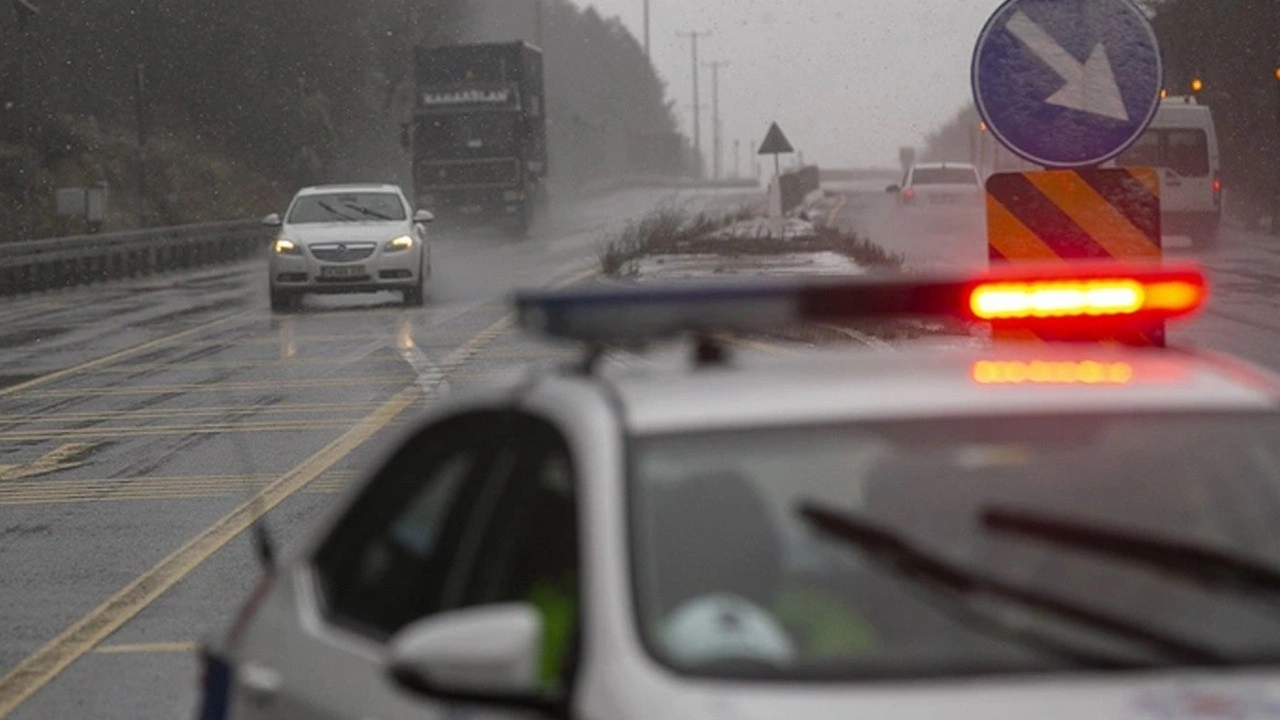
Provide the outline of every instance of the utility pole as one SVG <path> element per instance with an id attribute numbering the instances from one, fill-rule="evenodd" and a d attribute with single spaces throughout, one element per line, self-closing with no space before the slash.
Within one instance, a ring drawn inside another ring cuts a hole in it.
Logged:
<path id="1" fill-rule="evenodd" d="M 730 63 L 723 61 L 706 63 L 712 69 L 713 89 L 713 125 L 714 179 L 720 180 L 722 173 L 722 130 L 720 114 L 719 73 L 721 67 L 728 67 Z"/>
<path id="2" fill-rule="evenodd" d="M 734 170 L 733 179 L 738 180 L 741 176 L 741 143 L 740 139 L 735 139 L 734 144 Z"/>
<path id="3" fill-rule="evenodd" d="M 697 173 L 698 177 L 702 176 L 701 170 L 703 159 L 701 144 L 700 101 L 698 50 L 698 42 L 700 38 L 708 37 L 711 33 L 693 31 L 685 33 L 677 33 L 683 37 L 688 37 L 691 41 L 693 81 L 693 104 L 694 120 L 693 134 Z"/>
<path id="4" fill-rule="evenodd" d="M 30 240 L 34 231 L 34 209 L 32 201 L 33 170 L 30 160 L 30 88 L 28 60 L 31 51 L 30 34 L 30 21 L 39 14 L 38 8 L 27 0 L 13 0 L 14 11 L 17 17 L 19 33 L 19 51 L 20 97 L 19 116 L 22 157 L 21 167 L 22 177 L 22 185 L 21 240 Z"/>
<path id="5" fill-rule="evenodd" d="M 543 17 L 543 4 L 545 0 L 534 0 L 534 44 L 538 46 L 540 50 L 548 50 L 543 47 L 545 28 L 545 21 Z"/>
<path id="6" fill-rule="evenodd" d="M 647 59 L 652 60 L 650 40 L 651 17 L 650 10 L 650 0 L 643 0 L 643 26 L 645 55 Z"/>

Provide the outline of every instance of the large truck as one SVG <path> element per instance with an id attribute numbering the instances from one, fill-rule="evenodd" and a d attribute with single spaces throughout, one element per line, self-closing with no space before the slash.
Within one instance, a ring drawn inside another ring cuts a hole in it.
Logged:
<path id="1" fill-rule="evenodd" d="M 430 210 L 447 223 L 502 221 L 523 236 L 546 203 L 547 149 L 542 51 L 523 42 L 512 43 L 458 45 L 418 49 L 416 60 L 417 101 L 414 120 L 405 136 L 411 147 L 415 193 L 418 206 Z"/>

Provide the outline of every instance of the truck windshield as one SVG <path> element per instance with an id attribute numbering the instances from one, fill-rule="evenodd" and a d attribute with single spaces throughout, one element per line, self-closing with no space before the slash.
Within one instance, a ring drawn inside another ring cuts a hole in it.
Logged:
<path id="1" fill-rule="evenodd" d="M 417 145 L 422 151 L 423 157 L 431 159 L 492 158 L 515 156 L 518 152 L 517 140 L 518 136 L 517 114 L 508 112 L 472 113 L 426 115 L 419 119 Z"/>
<path id="2" fill-rule="evenodd" d="M 1280 616 L 1231 583 L 1205 584 L 1198 573 L 1157 572 L 1150 563 L 1155 551 L 1127 553 L 1008 533 L 984 519 L 995 513 L 1027 514 L 1144 538 L 1149 547 L 1184 546 L 1209 550 L 1277 570 L 1280 562 L 1280 423 L 1273 416 L 1110 416 L 975 418 L 794 429 L 762 429 L 642 438 L 634 444 L 631 484 L 634 569 L 641 631 L 653 655 L 680 672 L 700 676 L 817 680 L 1050 672 L 1062 669 L 1065 658 L 1028 639 L 1031 634 L 1091 656 L 1141 665 L 1179 665 L 1180 659 L 1132 642 L 1131 636 L 1043 611 L 1021 597 L 973 597 L 876 561 L 876 546 L 857 544 L 863 537 L 817 532 L 806 509 L 816 507 L 896 537 L 963 574 L 980 574 L 1058 603 L 1089 609 L 1242 665 L 1280 656 Z M 719 622 L 726 612 L 741 621 L 742 633 L 727 632 Z"/>

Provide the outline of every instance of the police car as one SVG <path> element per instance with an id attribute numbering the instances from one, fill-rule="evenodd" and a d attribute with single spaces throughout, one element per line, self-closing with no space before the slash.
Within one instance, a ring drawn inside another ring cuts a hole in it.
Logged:
<path id="1" fill-rule="evenodd" d="M 802 323 L 916 316 L 991 323 L 998 337 L 1022 332 L 1066 341 L 1140 334 L 1198 309 L 1207 293 L 1200 271 L 1182 266 L 1064 265 L 1046 270 L 1012 267 L 975 278 L 902 277 L 581 289 L 519 296 L 520 322 L 534 333 L 583 345 L 582 361 L 440 407 L 333 514 L 299 553 L 268 574 L 228 633 L 205 649 L 203 718 L 654 718 L 1269 718 L 1280 713 L 1280 380 L 1228 357 L 1117 342 L 997 342 L 967 349 L 803 350 L 793 355 L 757 354 L 724 338 Z M 617 362 L 615 349 L 656 348 L 643 362 Z"/>

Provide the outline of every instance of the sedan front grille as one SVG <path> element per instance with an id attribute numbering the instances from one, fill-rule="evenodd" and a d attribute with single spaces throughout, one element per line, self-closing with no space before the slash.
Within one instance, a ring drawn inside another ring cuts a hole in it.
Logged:
<path id="1" fill-rule="evenodd" d="M 317 260 L 334 263 L 348 263 L 364 260 L 372 256 L 376 249 L 376 244 L 368 243 L 339 244 L 312 245 L 309 249 L 311 253 Z"/>

